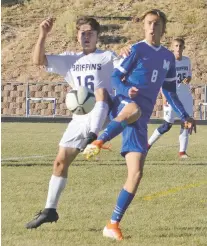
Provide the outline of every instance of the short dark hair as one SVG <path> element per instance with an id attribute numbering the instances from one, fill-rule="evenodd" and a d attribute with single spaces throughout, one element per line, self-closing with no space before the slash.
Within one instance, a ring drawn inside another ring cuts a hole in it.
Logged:
<path id="1" fill-rule="evenodd" d="M 93 30 L 97 31 L 98 35 L 100 32 L 100 25 L 94 18 L 85 16 L 82 16 L 78 18 L 76 22 L 76 30 L 79 30 L 82 25 L 86 24 L 90 25 Z"/>
<path id="2" fill-rule="evenodd" d="M 159 16 L 162 20 L 163 22 L 163 34 L 164 34 L 166 30 L 167 18 L 165 14 L 165 13 L 158 9 L 153 9 L 146 11 L 141 17 L 140 19 L 141 21 L 144 20 L 147 15 L 150 14 Z"/>
<path id="3" fill-rule="evenodd" d="M 172 42 L 176 41 L 180 43 L 184 46 L 185 46 L 185 40 L 181 37 L 176 37 L 174 38 L 173 38 Z"/>

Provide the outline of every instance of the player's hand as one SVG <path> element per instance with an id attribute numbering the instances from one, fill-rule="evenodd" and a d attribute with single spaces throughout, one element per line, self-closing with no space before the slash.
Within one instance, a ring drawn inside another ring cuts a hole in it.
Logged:
<path id="1" fill-rule="evenodd" d="M 47 19 L 43 21 L 40 25 L 40 36 L 46 37 L 46 36 L 51 30 L 53 26 L 53 24 L 55 20 L 54 18 L 50 17 L 47 18 Z"/>
<path id="2" fill-rule="evenodd" d="M 196 134 L 196 121 L 191 117 L 187 118 L 186 120 L 183 124 L 184 129 L 188 129 L 189 134 L 192 134 L 193 130 Z"/>
<path id="3" fill-rule="evenodd" d="M 164 106 L 168 107 L 168 103 L 166 99 L 167 98 L 163 98 L 163 106 Z"/>
<path id="4" fill-rule="evenodd" d="M 131 45 L 129 45 L 124 47 L 123 47 L 120 52 L 120 56 L 125 57 L 129 56 L 129 55 L 131 51 Z"/>
<path id="5" fill-rule="evenodd" d="M 182 80 L 182 83 L 187 85 L 188 83 L 189 85 L 190 80 L 187 78 L 186 78 Z"/>
<path id="6" fill-rule="evenodd" d="M 131 98 L 135 98 L 136 97 L 138 93 L 138 89 L 135 87 L 131 87 L 128 92 L 129 97 Z"/>

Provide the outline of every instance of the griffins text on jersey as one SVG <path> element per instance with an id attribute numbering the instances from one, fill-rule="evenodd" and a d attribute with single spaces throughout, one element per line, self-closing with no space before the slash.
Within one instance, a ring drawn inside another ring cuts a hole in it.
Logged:
<path id="1" fill-rule="evenodd" d="M 102 66 L 101 68 L 101 64 L 74 64 L 72 68 L 74 72 L 75 71 L 88 71 L 97 70 L 101 70 Z"/>

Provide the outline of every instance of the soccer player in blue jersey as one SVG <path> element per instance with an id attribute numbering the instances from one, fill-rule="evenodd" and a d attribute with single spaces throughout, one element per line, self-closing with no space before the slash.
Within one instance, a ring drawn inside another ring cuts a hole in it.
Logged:
<path id="1" fill-rule="evenodd" d="M 103 231 L 104 236 L 119 240 L 123 239 L 119 224 L 126 210 L 132 201 L 137 190 L 143 174 L 143 169 L 147 151 L 147 126 L 155 104 L 158 93 L 161 87 L 164 94 L 170 104 L 180 117 L 183 122 L 189 127 L 189 131 L 195 130 L 195 122 L 186 112 L 182 104 L 179 100 L 176 93 L 176 79 L 175 58 L 172 52 L 160 45 L 160 40 L 164 33 L 166 28 L 166 24 L 167 20 L 165 14 L 159 10 L 154 9 L 145 13 L 141 19 L 144 24 L 145 40 L 137 43 L 132 46 L 130 55 L 125 59 L 119 67 L 114 70 L 112 77 L 112 82 L 117 94 L 111 113 L 112 120 L 102 134 L 92 144 L 88 145 L 84 152 L 87 159 L 99 153 L 104 143 L 110 140 L 123 131 L 122 146 L 121 154 L 125 157 L 128 170 L 128 174 L 127 179 L 118 197 L 116 205 L 112 214 L 110 222 L 106 225 Z M 124 101 L 129 102 L 134 101 L 141 108 L 141 117 L 134 123 L 129 125 L 124 121 L 119 120 L 122 115 L 122 107 L 120 103 Z"/>

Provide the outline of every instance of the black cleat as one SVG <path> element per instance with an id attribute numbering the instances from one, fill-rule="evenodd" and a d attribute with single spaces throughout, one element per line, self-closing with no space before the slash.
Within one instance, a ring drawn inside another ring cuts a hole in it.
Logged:
<path id="1" fill-rule="evenodd" d="M 97 135 L 95 133 L 91 132 L 89 132 L 88 136 L 84 139 L 81 146 L 79 150 L 81 151 L 79 152 L 83 152 L 87 145 L 91 143 L 97 139 Z"/>
<path id="2" fill-rule="evenodd" d="M 28 229 L 31 229 L 39 227 L 40 225 L 44 223 L 48 223 L 51 222 L 49 223 L 55 222 L 59 219 L 58 212 L 57 214 L 56 209 L 50 208 L 48 208 L 41 211 L 35 215 L 35 218 L 31 221 L 27 223 L 25 227 Z"/>

